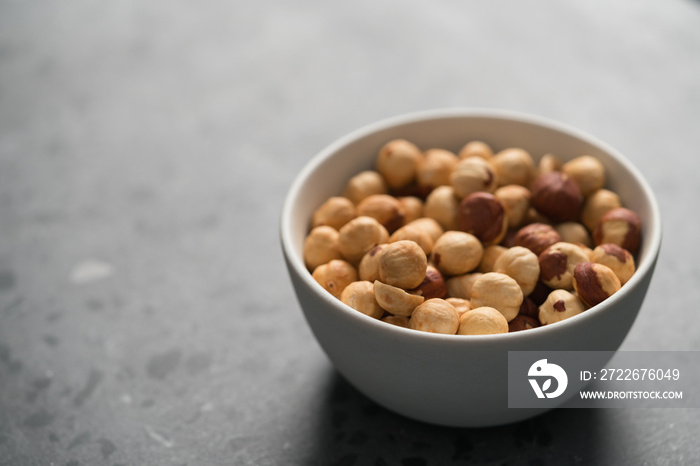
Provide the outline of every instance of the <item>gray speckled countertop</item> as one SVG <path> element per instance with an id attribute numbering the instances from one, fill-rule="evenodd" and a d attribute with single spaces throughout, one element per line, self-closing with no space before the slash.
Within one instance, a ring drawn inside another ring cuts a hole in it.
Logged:
<path id="1" fill-rule="evenodd" d="M 664 220 L 664 245 L 646 303 L 622 348 L 639 350 L 699 350 L 700 251 L 696 237 L 700 222 L 692 207 L 700 197 L 700 131 L 700 3 L 692 0 L 595 2 L 558 1 L 436 2 L 247 2 L 121 1 L 117 2 L 0 0 L 0 465 L 376 465 L 523 464 L 697 464 L 700 460 L 698 411 L 670 409 L 557 410 L 519 424 L 486 429 L 448 429 L 409 421 L 371 403 L 337 375 L 306 327 L 283 266 L 277 231 L 282 200 L 296 172 L 321 148 L 358 126 L 408 111 L 457 106 L 508 108 L 556 119 L 590 132 L 620 150 L 639 167 L 657 193 Z"/>

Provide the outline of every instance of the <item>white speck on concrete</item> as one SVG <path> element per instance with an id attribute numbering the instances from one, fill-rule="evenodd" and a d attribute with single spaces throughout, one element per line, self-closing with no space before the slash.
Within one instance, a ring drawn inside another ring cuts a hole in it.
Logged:
<path id="1" fill-rule="evenodd" d="M 71 282 L 75 284 L 85 284 L 101 280 L 108 278 L 114 274 L 114 267 L 110 264 L 92 259 L 88 259 L 76 265 L 71 272 L 70 277 Z"/>
<path id="2" fill-rule="evenodd" d="M 153 428 L 149 426 L 145 426 L 145 431 L 151 438 L 167 448 L 170 448 L 174 446 L 174 441 L 157 432 Z"/>

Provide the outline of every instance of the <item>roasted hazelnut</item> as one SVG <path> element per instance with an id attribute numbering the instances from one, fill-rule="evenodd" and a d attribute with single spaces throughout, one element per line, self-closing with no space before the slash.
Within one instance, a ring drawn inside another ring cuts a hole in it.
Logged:
<path id="1" fill-rule="evenodd" d="M 539 279 L 533 291 L 527 298 L 531 300 L 537 306 L 541 305 L 546 299 L 553 290 L 553 289 L 546 285 Z M 537 312 L 533 315 L 537 318 Z M 523 313 L 523 308 L 521 308 L 520 312 Z"/>
<path id="2" fill-rule="evenodd" d="M 360 216 L 350 221 L 339 230 L 339 248 L 342 255 L 351 263 L 356 263 L 360 261 L 366 252 L 378 245 L 387 242 L 389 235 L 385 227 L 373 218 L 365 216 Z"/>
<path id="3" fill-rule="evenodd" d="M 410 224 L 402 227 L 395 231 L 390 237 L 388 241 L 389 243 L 393 243 L 397 241 L 406 240 L 414 241 L 422 248 L 426 255 L 429 255 L 432 249 L 434 241 L 428 232 L 419 226 Z"/>
<path id="4" fill-rule="evenodd" d="M 377 171 L 382 175 L 390 188 L 397 189 L 407 186 L 415 180 L 418 166 L 421 162 L 423 158 L 423 154 L 417 146 L 410 142 L 403 139 L 397 139 L 389 142 L 380 149 L 377 159 L 376 166 Z"/>
<path id="5" fill-rule="evenodd" d="M 484 159 L 477 157 L 471 157 L 460 160 L 451 173 L 450 179 L 450 183 L 458 197 L 463 198 L 475 192 L 485 191 L 486 192 L 493 192 L 497 186 L 497 178 L 492 165 Z"/>
<path id="6" fill-rule="evenodd" d="M 356 205 L 360 203 L 364 199 L 372 195 L 381 194 L 388 194 L 388 188 L 383 178 L 378 172 L 371 170 L 367 170 L 359 173 L 351 178 L 346 185 L 343 195 Z"/>
<path id="7" fill-rule="evenodd" d="M 474 156 L 487 160 L 491 159 L 493 155 L 493 152 L 490 146 L 486 143 L 482 141 L 478 141 L 474 140 L 476 141 L 471 141 L 464 145 L 459 151 L 458 155 L 461 159 Z"/>
<path id="8" fill-rule="evenodd" d="M 457 219 L 457 229 L 474 235 L 486 246 L 499 243 L 505 235 L 507 228 L 507 220 L 503 206 L 492 194 L 484 192 L 476 192 L 466 197 L 460 202 Z"/>
<path id="9" fill-rule="evenodd" d="M 524 315 L 519 314 L 512 320 L 508 324 L 508 329 L 510 333 L 518 331 L 528 330 L 534 328 L 541 326 L 541 325 L 538 319 L 530 316 Z"/>
<path id="10" fill-rule="evenodd" d="M 374 287 L 373 283 L 366 281 L 357 281 L 347 285 L 341 294 L 340 298 L 342 302 L 364 314 L 377 319 L 381 318 L 385 311 L 380 307 L 375 298 Z"/>
<path id="11" fill-rule="evenodd" d="M 509 228 L 516 228 L 521 226 L 525 223 L 530 205 L 530 190 L 522 186 L 513 184 L 500 187 L 494 192 L 494 196 L 500 201 L 504 208 L 508 223 Z"/>
<path id="12" fill-rule="evenodd" d="M 374 282 L 374 288 L 375 298 L 382 309 L 394 315 L 405 316 L 410 316 L 415 308 L 415 307 L 424 302 L 423 296 L 414 295 L 400 288 L 383 283 L 378 280 Z"/>
<path id="13" fill-rule="evenodd" d="M 565 290 L 558 289 L 551 292 L 547 299 L 539 308 L 539 321 L 544 325 L 555 323 L 582 313 L 585 309 L 584 304 L 573 294 Z"/>
<path id="14" fill-rule="evenodd" d="M 424 215 L 437 221 L 444 230 L 454 230 L 456 227 L 456 223 L 459 207 L 459 201 L 455 195 L 454 190 L 451 186 L 441 186 L 436 188 L 428 195 L 424 204 Z"/>
<path id="15" fill-rule="evenodd" d="M 552 154 L 546 154 L 542 156 L 538 164 L 537 173 L 540 174 L 549 173 L 555 171 L 560 171 L 562 166 L 562 162 L 556 155 Z"/>
<path id="16" fill-rule="evenodd" d="M 418 227 L 422 229 L 428 233 L 433 241 L 433 243 L 444 233 L 444 229 L 435 219 L 428 217 L 423 217 L 413 221 L 409 223 L 409 225 Z"/>
<path id="17" fill-rule="evenodd" d="M 511 277 L 501 273 L 492 272 L 481 275 L 473 284 L 471 292 L 471 304 L 472 308 L 476 308 L 484 306 L 492 307 L 498 310 L 509 321 L 513 319 L 518 313 L 524 297 L 520 285 Z"/>
<path id="18" fill-rule="evenodd" d="M 432 263 L 443 273 L 447 275 L 456 275 L 466 273 L 476 268 L 481 260 L 483 253 L 483 247 L 479 241 L 475 236 L 468 233 L 457 231 L 447 231 L 434 243 L 431 258 Z"/>
<path id="19" fill-rule="evenodd" d="M 641 239 L 641 221 L 638 215 L 634 211 L 622 207 L 611 210 L 602 216 L 593 234 L 593 238 L 596 245 L 607 243 L 611 243 L 616 244 L 634 254 L 638 251 Z"/>
<path id="20" fill-rule="evenodd" d="M 326 225 L 338 230 L 351 220 L 357 216 L 355 206 L 348 198 L 336 196 L 328 199 L 314 212 L 312 220 L 312 227 Z"/>
<path id="21" fill-rule="evenodd" d="M 379 272 L 380 280 L 385 283 L 394 286 L 405 289 L 411 289 L 420 285 L 425 277 L 427 266 L 427 259 L 426 255 L 417 243 L 413 241 L 403 240 L 388 244 L 383 250 L 379 259 Z"/>
<path id="22" fill-rule="evenodd" d="M 340 299 L 342 293 L 346 286 L 356 281 L 358 277 L 356 269 L 349 263 L 343 260 L 335 259 L 314 269 L 312 276 L 321 286 L 335 297 Z"/>
<path id="23" fill-rule="evenodd" d="M 434 298 L 447 298 L 447 287 L 444 278 L 437 268 L 429 264 L 426 270 L 425 277 L 419 286 L 408 291 L 416 295 L 423 296 L 426 300 Z"/>
<path id="24" fill-rule="evenodd" d="M 509 229 L 508 228 L 504 237 L 499 244 L 505 248 L 509 248 L 515 246 L 515 238 L 517 234 L 518 230 L 516 229 Z"/>
<path id="25" fill-rule="evenodd" d="M 516 235 L 514 242 L 516 246 L 522 246 L 528 248 L 537 255 L 553 244 L 561 241 L 560 235 L 552 226 L 541 223 L 532 223 L 521 228 Z"/>
<path id="26" fill-rule="evenodd" d="M 481 306 L 464 313 L 460 316 L 457 334 L 462 335 L 483 335 L 507 333 L 509 329 L 507 320 L 498 310 L 487 306 Z"/>
<path id="27" fill-rule="evenodd" d="M 581 300 L 587 305 L 591 307 L 596 305 L 603 301 L 620 289 L 621 285 L 620 281 L 612 270 L 608 267 L 601 264 L 589 262 L 582 262 L 577 265 L 574 270 L 574 288 Z"/>
<path id="28" fill-rule="evenodd" d="M 483 275 L 483 273 L 475 272 L 455 276 L 447 279 L 446 283 L 449 297 L 460 298 L 470 300 L 471 298 L 471 292 L 474 282 Z"/>
<path id="29" fill-rule="evenodd" d="M 497 153 L 492 157 L 492 162 L 497 174 L 499 185 L 502 186 L 513 184 L 524 186 L 528 186 L 532 181 L 535 175 L 535 169 L 534 162 L 530 154 L 522 148 L 508 148 Z"/>
<path id="30" fill-rule="evenodd" d="M 571 243 L 580 244 L 590 248 L 592 245 L 592 239 L 586 227 L 580 223 L 576 222 L 563 222 L 553 226 L 561 238 L 561 241 Z"/>
<path id="31" fill-rule="evenodd" d="M 383 249 L 387 243 L 383 243 L 376 246 L 367 252 L 360 261 L 358 268 L 358 275 L 360 280 L 372 282 L 379 279 L 379 258 Z"/>
<path id="32" fill-rule="evenodd" d="M 538 319 L 539 310 L 539 306 L 529 296 L 524 298 L 523 302 L 520 307 L 518 315 L 530 317 Z M 542 301 L 543 301 L 547 298 L 545 297 Z"/>
<path id="33" fill-rule="evenodd" d="M 550 246 L 539 255 L 540 277 L 543 283 L 552 288 L 570 290 L 573 288 L 573 273 L 574 269 L 579 263 L 589 261 L 589 258 L 582 248 L 575 244 L 563 242 L 559 242 Z"/>
<path id="34" fill-rule="evenodd" d="M 404 215 L 403 224 L 406 225 L 411 222 L 423 217 L 423 202 L 420 198 L 413 196 L 403 196 L 397 198 L 404 211 Z"/>
<path id="35" fill-rule="evenodd" d="M 466 299 L 449 297 L 450 298 L 445 298 L 447 302 L 453 305 L 453 306 L 457 311 L 459 316 L 471 310 L 470 301 Z"/>
<path id="36" fill-rule="evenodd" d="M 575 158 L 567 162 L 562 166 L 561 171 L 572 179 L 578 185 L 584 197 L 599 189 L 603 188 L 605 184 L 605 168 L 599 160 L 589 155 L 584 155 Z"/>
<path id="37" fill-rule="evenodd" d="M 385 315 L 381 320 L 392 325 L 399 326 L 399 327 L 408 328 L 409 318 L 405 316 L 391 315 Z"/>
<path id="38" fill-rule="evenodd" d="M 635 262 L 633 257 L 629 251 L 615 244 L 607 243 L 598 246 L 593 250 L 589 261 L 605 265 L 613 271 L 620 281 L 622 286 L 631 278 L 635 271 Z"/>
<path id="39" fill-rule="evenodd" d="M 485 248 L 480 262 L 478 268 L 478 272 L 484 273 L 493 272 L 495 267 L 495 264 L 498 259 L 509 248 L 499 245 L 490 245 Z"/>
<path id="40" fill-rule="evenodd" d="M 313 229 L 305 239 L 303 253 L 305 264 L 309 270 L 313 270 L 320 265 L 324 264 L 334 259 L 343 259 L 339 249 L 339 232 L 330 226 L 320 226 Z"/>
<path id="41" fill-rule="evenodd" d="M 450 185 L 450 176 L 459 159 L 455 154 L 447 150 L 441 149 L 430 149 L 425 152 L 424 160 L 419 164 L 417 172 L 417 181 L 419 186 L 431 190 L 439 186 Z"/>
<path id="42" fill-rule="evenodd" d="M 531 185 L 531 204 L 538 211 L 556 222 L 574 221 L 578 219 L 580 214 L 583 201 L 583 197 L 580 189 L 576 183 L 569 177 L 561 172 L 551 172 L 545 174 L 539 175 Z"/>
<path id="43" fill-rule="evenodd" d="M 514 279 L 520 287 L 524 296 L 529 295 L 534 289 L 540 275 L 540 264 L 537 255 L 525 247 L 515 246 L 506 250 L 496 261 L 494 265 L 494 272 L 505 274 Z"/>
<path id="44" fill-rule="evenodd" d="M 603 215 L 612 210 L 621 206 L 621 202 L 619 196 L 615 193 L 606 189 L 599 189 L 586 197 L 581 213 L 581 222 L 593 233 Z"/>
<path id="45" fill-rule="evenodd" d="M 357 206 L 357 215 L 372 217 L 378 221 L 391 233 L 403 225 L 404 213 L 403 207 L 396 197 L 384 194 L 375 194 L 367 197 L 360 202 Z"/>
<path id="46" fill-rule="evenodd" d="M 524 223 L 526 225 L 533 223 L 540 223 L 549 225 L 553 225 L 552 220 L 547 217 L 543 214 L 538 211 L 533 207 L 530 207 L 527 211 Z"/>
<path id="47" fill-rule="evenodd" d="M 459 315 L 455 308 L 448 302 L 442 299 L 436 298 L 427 300 L 415 308 L 409 320 L 409 328 L 420 331 L 445 334 L 456 334 L 459 326 Z"/>

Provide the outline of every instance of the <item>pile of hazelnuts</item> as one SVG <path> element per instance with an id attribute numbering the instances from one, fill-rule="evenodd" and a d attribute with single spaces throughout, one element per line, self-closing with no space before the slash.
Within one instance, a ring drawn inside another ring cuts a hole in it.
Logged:
<path id="1" fill-rule="evenodd" d="M 598 159 L 585 154 L 564 163 L 554 154 L 544 154 L 536 164 L 532 156 L 523 148 L 507 148 L 496 153 L 483 141 L 470 141 L 456 153 L 438 148 L 423 150 L 403 138 L 386 143 L 377 154 L 375 170 L 362 171 L 349 179 L 341 196 L 330 197 L 314 212 L 303 253 L 306 266 L 323 288 L 347 305 L 367 315 L 395 325 L 436 333 L 471 335 L 513 332 L 555 323 L 581 313 L 617 292 L 633 275 L 641 237 L 641 221 L 636 213 L 622 205 L 618 194 L 606 188 L 606 170 Z"/>

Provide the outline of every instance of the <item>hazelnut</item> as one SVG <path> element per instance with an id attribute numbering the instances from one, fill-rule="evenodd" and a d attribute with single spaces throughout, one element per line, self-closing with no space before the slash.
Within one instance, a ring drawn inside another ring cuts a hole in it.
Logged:
<path id="1" fill-rule="evenodd" d="M 343 259 L 339 249 L 339 232 L 330 226 L 320 226 L 313 229 L 305 239 L 303 253 L 305 264 L 309 270 L 313 270 L 320 265 L 324 264 L 334 259 Z"/>
<path id="2" fill-rule="evenodd" d="M 612 210 L 621 206 L 621 202 L 619 196 L 615 193 L 606 189 L 599 189 L 588 196 L 585 200 L 581 214 L 581 222 L 593 233 L 603 215 Z"/>
<path id="3" fill-rule="evenodd" d="M 576 183 L 569 177 L 561 172 L 552 172 L 539 175 L 531 185 L 531 204 L 539 212 L 550 218 L 556 222 L 573 221 L 577 220 L 580 214 L 583 201 L 583 197 L 580 189 Z"/>
<path id="4" fill-rule="evenodd" d="M 562 166 L 562 162 L 556 155 L 552 154 L 546 154 L 542 156 L 538 164 L 537 172 L 540 174 L 549 173 L 555 171 L 560 171 Z"/>
<path id="5" fill-rule="evenodd" d="M 339 248 L 342 255 L 351 263 L 356 263 L 361 260 L 365 253 L 377 245 L 387 242 L 389 235 L 385 227 L 373 218 L 365 216 L 360 216 L 350 221 L 339 230 Z"/>
<path id="6" fill-rule="evenodd" d="M 379 279 L 379 258 L 383 249 L 387 243 L 383 243 L 376 246 L 367 252 L 360 261 L 358 268 L 358 275 L 360 280 L 372 282 Z"/>
<path id="7" fill-rule="evenodd" d="M 413 182 L 416 176 L 418 166 L 423 158 L 423 154 L 417 146 L 407 140 L 401 139 L 396 139 L 387 143 L 380 149 L 376 163 L 376 169 L 384 178 L 390 188 L 396 189 L 404 187 Z"/>
<path id="8" fill-rule="evenodd" d="M 328 199 L 314 212 L 312 220 L 312 227 L 326 225 L 338 230 L 351 220 L 357 216 L 355 206 L 348 198 L 336 196 Z"/>
<path id="9" fill-rule="evenodd" d="M 537 211 L 534 207 L 530 207 L 527 212 L 525 217 L 524 224 L 527 225 L 533 223 L 541 223 L 551 225 L 554 223 L 547 217 L 541 213 Z"/>
<path id="10" fill-rule="evenodd" d="M 589 261 L 588 256 L 582 248 L 575 244 L 563 242 L 559 242 L 550 246 L 539 255 L 540 278 L 545 285 L 555 289 L 559 288 L 569 290 L 573 289 L 573 273 L 574 269 L 579 263 Z"/>
<path id="11" fill-rule="evenodd" d="M 484 248 L 484 252 L 481 260 L 478 267 L 478 272 L 484 273 L 493 272 L 495 264 L 497 260 L 508 248 L 500 245 L 491 245 Z"/>
<path id="12" fill-rule="evenodd" d="M 521 316 L 525 316 L 533 318 L 538 320 L 539 310 L 538 305 L 529 296 L 524 298 L 523 302 L 520 307 L 518 315 Z M 542 301 L 543 301 L 547 298 L 545 297 Z"/>
<path id="13" fill-rule="evenodd" d="M 551 292 L 544 303 L 539 308 L 539 321 L 544 325 L 555 323 L 579 314 L 585 311 L 584 304 L 573 294 L 565 290 L 558 289 Z"/>
<path id="14" fill-rule="evenodd" d="M 428 265 L 426 270 L 425 277 L 419 286 L 408 291 L 411 293 L 419 296 L 423 296 L 426 300 L 434 298 L 447 298 L 447 287 L 444 279 L 441 273 L 433 265 Z"/>
<path id="15" fill-rule="evenodd" d="M 419 186 L 431 191 L 436 187 L 450 184 L 450 176 L 459 159 L 455 154 L 447 150 L 441 149 L 430 149 L 426 151 L 423 160 L 418 167 L 417 174 L 417 181 Z"/>
<path id="16" fill-rule="evenodd" d="M 476 192 L 464 198 L 459 205 L 459 209 L 457 219 L 457 229 L 474 235 L 486 246 L 499 243 L 505 235 L 507 228 L 507 220 L 503 206 L 497 198 L 492 194 L 484 192 Z"/>
<path id="17" fill-rule="evenodd" d="M 446 298 L 447 302 L 453 305 L 453 306 L 457 311 L 459 316 L 471 310 L 471 308 L 469 300 L 460 298 L 448 297 L 450 298 Z"/>
<path id="18" fill-rule="evenodd" d="M 471 292 L 471 304 L 472 308 L 476 308 L 484 306 L 492 307 L 496 309 L 509 321 L 513 319 L 518 313 L 524 297 L 520 285 L 511 277 L 502 273 L 490 272 L 483 275 L 474 282 Z"/>
<path id="19" fill-rule="evenodd" d="M 388 242 L 391 243 L 403 240 L 410 240 L 416 242 L 427 255 L 431 252 L 434 242 L 430 234 L 419 226 L 409 224 L 402 227 L 395 231 L 389 238 Z"/>
<path id="20" fill-rule="evenodd" d="M 459 316 L 457 310 L 448 302 L 442 299 L 434 298 L 426 301 L 415 308 L 409 320 L 409 328 L 416 330 L 434 333 L 449 334 L 455 335 L 459 326 Z"/>
<path id="21" fill-rule="evenodd" d="M 540 275 L 540 264 L 537 255 L 525 247 L 515 246 L 506 250 L 496 261 L 494 265 L 494 272 L 505 274 L 514 279 L 520 287 L 524 296 L 529 295 L 534 289 Z"/>
<path id="22" fill-rule="evenodd" d="M 462 335 L 483 335 L 507 333 L 509 329 L 508 323 L 505 317 L 496 309 L 486 306 L 482 306 L 471 310 L 461 315 L 459 319 L 459 326 L 457 334 Z"/>
<path id="23" fill-rule="evenodd" d="M 521 228 L 516 235 L 514 241 L 515 245 L 526 247 L 539 256 L 545 249 L 551 245 L 561 241 L 561 237 L 553 227 L 549 225 L 541 223 L 532 223 Z"/>
<path id="24" fill-rule="evenodd" d="M 459 158 L 475 157 L 479 157 L 483 159 L 488 160 L 492 158 L 493 152 L 491 148 L 487 143 L 480 141 L 471 141 L 464 145 L 460 150 L 458 154 Z"/>
<path id="25" fill-rule="evenodd" d="M 629 251 L 615 244 L 610 243 L 606 243 L 598 246 L 593 250 L 590 257 L 590 261 L 608 266 L 613 271 L 620 281 L 622 286 L 631 278 L 635 271 L 635 262 L 633 257 Z"/>
<path id="26" fill-rule="evenodd" d="M 530 316 L 518 314 L 512 321 L 508 322 L 508 328 L 509 332 L 513 332 L 526 330 L 539 327 L 541 325 L 538 319 Z"/>
<path id="27" fill-rule="evenodd" d="M 432 263 L 443 273 L 447 275 L 456 275 L 468 272 L 476 268 L 480 263 L 483 253 L 483 247 L 476 237 L 468 233 L 457 231 L 448 231 L 441 235 L 434 244 L 431 256 Z"/>
<path id="28" fill-rule="evenodd" d="M 592 246 L 592 239 L 586 227 L 580 223 L 571 221 L 573 222 L 565 222 L 554 225 L 555 230 L 560 234 L 561 241 L 570 243 L 581 244 L 587 247 Z"/>
<path id="29" fill-rule="evenodd" d="M 528 187 L 535 175 L 534 161 L 528 152 L 521 148 L 507 148 L 495 154 L 492 160 L 498 179 L 500 186 L 515 184 Z"/>
<path id="30" fill-rule="evenodd" d="M 435 219 L 427 217 L 423 217 L 413 221 L 409 223 L 409 225 L 418 227 L 422 229 L 428 233 L 433 241 L 433 243 L 444 233 L 444 229 Z"/>
<path id="31" fill-rule="evenodd" d="M 602 264 L 587 262 L 582 262 L 577 265 L 574 270 L 574 288 L 581 300 L 587 305 L 591 307 L 596 305 L 603 301 L 620 289 L 621 285 L 620 281 L 612 270 L 608 267 Z"/>
<path id="32" fill-rule="evenodd" d="M 521 226 L 525 223 L 530 205 L 530 191 L 526 188 L 522 186 L 513 184 L 500 187 L 494 192 L 494 196 L 500 201 L 504 208 L 508 223 L 509 228 L 516 228 Z"/>
<path id="33" fill-rule="evenodd" d="M 384 312 L 375 299 L 374 286 L 370 281 L 357 281 L 347 285 L 342 292 L 340 297 L 341 301 L 356 310 L 370 317 L 378 319 L 382 317 Z"/>
<path id="34" fill-rule="evenodd" d="M 497 178 L 492 165 L 484 159 L 477 157 L 470 157 L 461 160 L 454 168 L 450 177 L 450 183 L 453 188 L 456 195 L 461 198 L 465 197 L 472 193 L 481 191 L 492 192 L 497 188 Z"/>
<path id="35" fill-rule="evenodd" d="M 467 300 L 471 300 L 471 292 L 474 282 L 484 274 L 482 273 L 476 272 L 455 276 L 447 279 L 446 283 L 449 297 L 461 298 Z"/>
<path id="36" fill-rule="evenodd" d="M 360 202 L 357 206 L 357 212 L 358 216 L 366 216 L 374 218 L 378 221 L 386 228 L 390 234 L 403 225 L 404 214 L 404 210 L 398 199 L 392 196 L 384 194 L 375 194 L 367 197 Z"/>
<path id="37" fill-rule="evenodd" d="M 553 289 L 544 284 L 540 279 L 536 285 L 533 291 L 527 298 L 531 300 L 537 306 L 541 305 L 546 299 L 553 290 Z M 523 313 L 525 308 L 522 306 L 520 312 Z M 533 316 L 537 317 L 538 313 L 535 313 Z"/>
<path id="38" fill-rule="evenodd" d="M 459 201 L 455 195 L 454 190 L 451 186 L 441 186 L 436 188 L 428 195 L 424 204 L 424 215 L 437 221 L 444 230 L 452 230 L 456 229 L 456 221 L 459 208 Z"/>
<path id="39" fill-rule="evenodd" d="M 405 316 L 391 315 L 387 315 L 381 319 L 382 321 L 399 327 L 408 328 L 409 318 Z"/>
<path id="40" fill-rule="evenodd" d="M 561 171 L 572 179 L 578 185 L 583 196 L 586 196 L 599 189 L 603 188 L 605 184 L 605 168 L 599 160 L 589 155 L 585 155 L 574 158 L 562 166 Z"/>
<path id="41" fill-rule="evenodd" d="M 397 198 L 400 204 L 404 211 L 404 215 L 403 224 L 405 225 L 413 221 L 423 217 L 423 202 L 420 198 L 413 196 L 404 196 Z"/>
<path id="42" fill-rule="evenodd" d="M 515 238 L 517 234 L 518 230 L 516 229 L 512 229 L 508 228 L 504 237 L 499 244 L 505 248 L 509 248 L 515 246 Z"/>
<path id="43" fill-rule="evenodd" d="M 313 278 L 325 289 L 335 297 L 340 299 L 342 293 L 346 286 L 353 282 L 357 281 L 357 273 L 354 267 L 349 263 L 343 260 L 336 259 L 315 268 L 312 274 Z"/>
<path id="44" fill-rule="evenodd" d="M 375 298 L 380 306 L 385 310 L 393 315 L 410 316 L 415 308 L 415 307 L 424 302 L 424 297 L 411 294 L 400 288 L 383 283 L 378 280 L 374 282 L 374 288 Z"/>
<path id="45" fill-rule="evenodd" d="M 593 238 L 596 245 L 607 243 L 611 243 L 616 244 L 627 250 L 632 254 L 637 253 L 641 239 L 641 221 L 638 215 L 633 211 L 623 207 L 619 207 L 611 210 L 602 216 L 596 228 L 593 233 Z"/>
<path id="46" fill-rule="evenodd" d="M 425 277 L 427 266 L 427 259 L 426 255 L 418 244 L 413 241 L 405 240 L 401 240 L 387 245 L 382 251 L 379 260 L 379 272 L 380 280 L 385 283 L 394 286 L 405 289 L 411 289 L 420 285 Z"/>
<path id="47" fill-rule="evenodd" d="M 352 201 L 356 205 L 369 196 L 379 194 L 388 194 L 388 188 L 383 178 L 378 172 L 371 170 L 367 170 L 359 173 L 351 178 L 346 185 L 343 195 Z"/>

